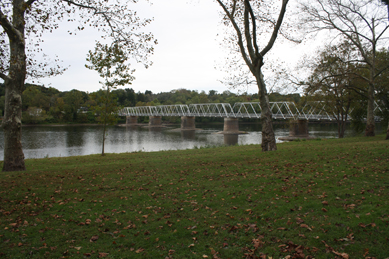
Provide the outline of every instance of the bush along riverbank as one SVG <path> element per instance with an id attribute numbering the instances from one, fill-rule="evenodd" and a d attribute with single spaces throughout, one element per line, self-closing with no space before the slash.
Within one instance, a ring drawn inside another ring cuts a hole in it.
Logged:
<path id="1" fill-rule="evenodd" d="M 74 157 L 26 160 L 27 172 L 2 172 L 0 183 L 0 257 L 7 258 L 262 258 L 386 258 L 389 254 L 388 240 L 389 226 L 389 168 L 389 142 L 381 135 L 376 137 L 316 140 L 278 144 L 278 151 L 262 153 L 258 145 L 222 147 L 167 152 L 110 154 L 103 157 L 97 155 Z"/>

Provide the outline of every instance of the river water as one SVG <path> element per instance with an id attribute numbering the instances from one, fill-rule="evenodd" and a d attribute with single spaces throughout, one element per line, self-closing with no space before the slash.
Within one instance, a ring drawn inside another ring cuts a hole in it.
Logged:
<path id="1" fill-rule="evenodd" d="M 165 128 L 127 127 L 112 126 L 107 129 L 107 138 L 105 142 L 105 153 L 113 153 L 134 152 L 141 151 L 146 152 L 166 150 L 191 149 L 209 146 L 216 146 L 238 144 L 238 145 L 261 144 L 261 128 L 260 124 L 239 124 L 240 130 L 248 132 L 247 134 L 237 135 L 228 135 L 218 134 L 216 133 L 223 130 L 223 123 L 219 124 L 196 124 L 196 127 L 202 129 L 198 131 L 177 131 L 172 129 L 181 127 L 177 125 Z M 78 126 L 70 125 L 68 126 L 35 126 L 23 127 L 22 132 L 22 140 L 23 150 L 26 158 L 62 157 L 95 154 L 101 153 L 102 141 L 102 126 Z M 309 124 L 309 130 L 310 136 L 321 138 L 332 138 L 337 137 L 337 129 L 336 124 Z M 287 124 L 275 124 L 274 129 L 277 138 L 289 135 L 289 130 Z M 0 133 L 0 160 L 3 160 L 4 152 L 4 138 L 2 130 Z M 353 135 L 353 130 L 347 130 L 345 136 L 349 136 Z M 276 140 L 279 143 L 283 141 Z"/>

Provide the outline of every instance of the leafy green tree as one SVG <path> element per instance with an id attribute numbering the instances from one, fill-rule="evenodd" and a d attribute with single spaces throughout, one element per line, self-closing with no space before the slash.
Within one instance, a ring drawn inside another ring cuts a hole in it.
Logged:
<path id="1" fill-rule="evenodd" d="M 78 30 L 84 30 L 84 25 L 99 29 L 103 34 L 104 39 L 110 38 L 113 42 L 120 43 L 124 52 L 147 64 L 147 56 L 153 52 L 153 36 L 139 30 L 150 23 L 150 19 L 142 20 L 129 8 L 138 1 L 128 0 L 115 1 L 111 0 L 57 0 L 49 1 L 27 0 L 0 0 L 0 78 L 5 82 L 5 111 L 2 125 L 4 132 L 4 154 L 3 171 L 18 171 L 25 170 L 24 155 L 21 142 L 22 94 L 27 76 L 37 77 L 57 74 L 63 72 L 62 67 L 50 66 L 50 61 L 40 64 L 33 55 L 41 50 L 38 44 L 42 41 L 40 36 L 46 31 L 50 32 L 58 27 L 61 20 L 78 20 Z"/>
<path id="2" fill-rule="evenodd" d="M 97 43 L 94 52 L 90 51 L 87 57 L 87 61 L 91 64 L 85 66 L 88 68 L 97 71 L 104 81 L 100 82 L 102 85 L 103 91 L 101 91 L 99 95 L 96 94 L 94 98 L 97 104 L 97 105 L 93 107 L 94 111 L 98 114 L 99 123 L 103 124 L 102 149 L 102 154 L 104 157 L 104 148 L 106 136 L 106 129 L 107 125 L 112 125 L 116 123 L 118 118 L 118 113 L 119 107 L 117 103 L 117 99 L 111 91 L 118 86 L 122 86 L 130 83 L 135 78 L 131 75 L 135 70 L 129 70 L 128 57 L 122 49 L 122 46 L 118 44 L 108 45 Z"/>
<path id="3" fill-rule="evenodd" d="M 351 60 L 355 51 L 350 43 L 346 41 L 340 44 L 331 46 L 326 46 L 324 50 L 319 54 L 313 65 L 314 69 L 312 74 L 309 78 L 307 83 L 306 94 L 311 100 L 324 102 L 325 106 L 326 112 L 335 117 L 338 125 L 338 137 L 343 138 L 349 114 L 353 106 L 358 106 L 366 95 L 367 89 L 364 89 L 363 81 L 361 87 L 361 81 L 358 75 L 358 69 L 354 64 L 345 62 L 343 60 Z"/>
<path id="4" fill-rule="evenodd" d="M 40 108 L 36 107 L 28 107 L 28 109 L 27 110 L 23 112 L 23 123 L 33 124 L 37 124 L 43 122 L 47 119 L 46 111 Z"/>
<path id="5" fill-rule="evenodd" d="M 377 0 L 350 0 L 346 1 L 340 0 L 310 0 L 302 2 L 301 9 L 302 24 L 308 26 L 308 30 L 319 31 L 329 30 L 348 39 L 359 53 L 358 59 L 354 60 L 348 60 L 347 62 L 359 64 L 364 63 L 364 67 L 367 72 L 361 73 L 360 77 L 365 81 L 368 86 L 368 90 L 367 94 L 368 98 L 368 102 L 366 120 L 365 136 L 375 136 L 375 130 L 374 107 L 376 88 L 376 78 L 387 66 L 383 68 L 378 67 L 376 62 L 378 49 L 387 41 L 389 30 L 388 16 L 387 12 L 383 10 L 381 1 Z"/>
<path id="6" fill-rule="evenodd" d="M 69 122 L 73 122 L 77 121 L 77 118 L 78 112 L 80 108 L 84 103 L 84 97 L 81 91 L 79 91 L 75 89 L 65 93 L 63 98 L 64 104 L 63 110 L 64 112 L 64 116 L 65 120 Z"/>

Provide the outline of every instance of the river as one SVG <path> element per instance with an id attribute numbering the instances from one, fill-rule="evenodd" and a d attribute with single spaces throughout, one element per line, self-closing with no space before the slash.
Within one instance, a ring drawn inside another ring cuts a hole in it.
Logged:
<path id="1" fill-rule="evenodd" d="M 196 124 L 196 127 L 203 130 L 184 132 L 173 130 L 180 127 L 180 125 L 164 128 L 128 127 L 110 126 L 107 131 L 107 138 L 105 144 L 105 153 L 146 152 L 168 150 L 190 149 L 211 146 L 216 146 L 236 144 L 240 145 L 257 144 L 261 144 L 261 128 L 260 124 L 239 124 L 240 130 L 248 132 L 247 134 L 237 135 L 228 135 L 218 134 L 216 133 L 223 130 L 223 124 Z M 101 153 L 102 139 L 102 126 L 82 126 L 70 125 L 68 126 L 30 126 L 22 128 L 22 142 L 25 158 L 63 157 L 96 154 Z M 332 138 L 337 137 L 337 129 L 336 124 L 309 124 L 309 131 L 310 135 L 318 138 Z M 274 127 L 276 138 L 289 135 L 289 130 L 286 124 L 275 124 Z M 4 136 L 2 130 L 0 133 L 0 160 L 3 160 L 4 154 Z M 353 130 L 346 130 L 346 137 L 353 135 Z M 278 143 L 282 142 L 277 140 Z"/>

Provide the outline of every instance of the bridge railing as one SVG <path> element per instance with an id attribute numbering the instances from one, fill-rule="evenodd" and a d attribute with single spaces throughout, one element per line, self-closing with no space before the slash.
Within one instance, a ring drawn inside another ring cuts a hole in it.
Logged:
<path id="1" fill-rule="evenodd" d="M 148 106 L 130 107 L 126 107 L 119 111 L 119 116 L 184 116 L 207 117 L 257 118 L 261 118 L 262 112 L 261 107 L 259 102 L 239 102 L 241 103 L 236 103 L 232 106 L 228 103 L 215 103 L 193 104 L 187 105 L 183 104 L 173 105 Z M 329 110 L 324 102 L 308 102 L 299 110 L 294 102 L 270 102 L 270 109 L 274 119 L 296 119 L 319 120 L 332 120 L 336 119 L 335 114 Z M 376 102 L 375 105 L 375 111 L 383 111 Z M 351 119 L 350 115 L 347 116 Z"/>
<path id="2" fill-rule="evenodd" d="M 233 111 L 233 109 L 229 103 L 207 103 L 205 104 L 190 104 L 189 106 L 190 116 L 203 117 L 236 117 Z"/>

